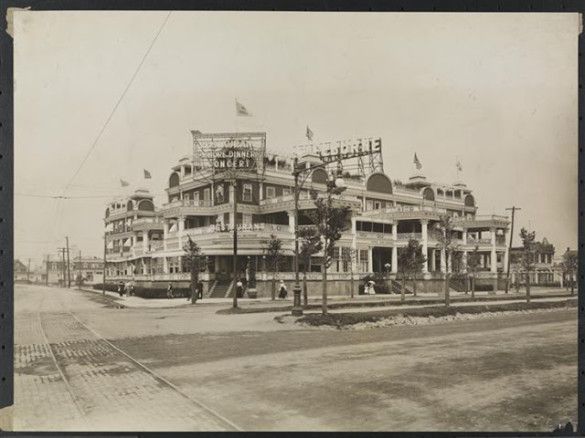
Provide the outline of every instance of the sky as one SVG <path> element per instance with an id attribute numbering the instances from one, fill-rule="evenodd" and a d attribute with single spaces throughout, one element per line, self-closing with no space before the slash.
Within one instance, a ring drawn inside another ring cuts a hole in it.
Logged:
<path id="1" fill-rule="evenodd" d="M 463 163 L 460 177 L 474 193 L 480 214 L 507 214 L 506 207 L 520 206 L 515 227 L 535 229 L 538 239 L 547 238 L 560 252 L 577 245 L 577 83 L 579 18 L 578 14 L 317 13 L 231 12 L 18 12 L 14 14 L 15 166 L 15 259 L 31 258 L 34 266 L 49 254 L 54 258 L 68 235 L 74 255 L 103 255 L 103 216 L 108 200 L 140 187 L 150 188 L 161 205 L 171 168 L 181 157 L 192 154 L 191 128 L 206 132 L 237 130 L 266 130 L 268 150 L 285 153 L 306 142 L 305 129 L 309 125 L 317 142 L 366 137 L 382 137 L 385 172 L 393 179 L 405 180 L 413 173 L 413 156 L 416 151 L 428 180 L 449 183 L 456 181 L 456 161 Z M 254 117 L 235 117 L 235 98 L 247 107 Z M 83 197 L 65 200 L 44 197 L 56 195 Z M 143 168 L 151 171 L 152 180 L 143 180 Z M 120 188 L 120 178 L 132 183 L 128 189 Z"/>

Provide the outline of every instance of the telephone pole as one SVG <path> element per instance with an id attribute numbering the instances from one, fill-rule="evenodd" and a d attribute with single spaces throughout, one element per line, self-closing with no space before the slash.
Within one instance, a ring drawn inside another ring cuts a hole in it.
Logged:
<path id="1" fill-rule="evenodd" d="M 79 252 L 79 256 L 78 275 L 78 279 L 77 284 L 78 282 L 78 288 L 81 289 L 82 281 L 82 262 L 81 249 Z"/>
<path id="2" fill-rule="evenodd" d="M 50 254 L 47 255 L 46 268 L 46 284 L 48 287 L 49 283 L 49 270 L 50 258 Z"/>
<path id="3" fill-rule="evenodd" d="M 512 245 L 514 234 L 514 224 L 515 212 L 522 209 L 515 206 L 510 207 L 512 208 L 507 208 L 504 210 L 512 212 L 511 217 L 511 226 L 510 239 L 508 251 L 507 263 L 506 276 L 505 293 L 507 294 L 509 291 L 509 276 L 510 272 L 511 254 Z"/>
<path id="4" fill-rule="evenodd" d="M 66 241 L 67 259 L 67 287 L 70 288 L 71 286 L 71 278 L 70 273 L 71 275 L 70 268 L 70 259 L 69 240 L 67 235 L 66 237 Z"/>
<path id="5" fill-rule="evenodd" d="M 103 256 L 103 269 L 102 290 L 102 294 L 105 295 L 106 274 L 107 264 L 107 233 L 108 232 L 104 231 L 104 235 Z"/>
<path id="6" fill-rule="evenodd" d="M 27 273 L 27 282 L 31 281 L 30 280 L 30 265 L 31 259 L 29 258 L 28 257 Z"/>
<path id="7" fill-rule="evenodd" d="M 61 253 L 62 257 L 62 267 L 61 267 L 63 279 L 63 287 L 67 286 L 66 285 L 66 261 L 65 256 L 66 248 L 64 247 L 60 247 L 59 249 L 58 247 L 58 252 Z"/>

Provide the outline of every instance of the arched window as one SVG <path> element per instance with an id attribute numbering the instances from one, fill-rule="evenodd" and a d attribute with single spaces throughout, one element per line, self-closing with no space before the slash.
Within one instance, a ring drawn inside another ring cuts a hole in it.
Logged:
<path id="1" fill-rule="evenodd" d="M 470 194 L 468 194 L 465 198 L 465 206 L 472 207 L 476 206 L 475 205 L 475 202 L 474 197 Z"/>
<path id="2" fill-rule="evenodd" d="M 134 207 L 134 205 L 132 201 L 130 201 L 132 200 L 128 201 L 127 206 L 127 211 L 132 211 Z"/>
<path id="3" fill-rule="evenodd" d="M 423 194 L 423 199 L 433 201 L 435 200 L 435 194 L 433 190 L 431 188 L 427 187 L 423 189 L 423 191 L 422 196 Z"/>
<path id="4" fill-rule="evenodd" d="M 392 194 L 392 184 L 389 178 L 385 174 L 381 173 L 375 173 L 370 175 L 366 183 L 366 190 L 370 191 L 382 193 Z"/>
<path id="5" fill-rule="evenodd" d="M 180 178 L 178 173 L 174 172 L 170 175 L 169 182 L 169 188 L 174 187 L 179 185 L 179 180 Z"/>
<path id="6" fill-rule="evenodd" d="M 154 211 L 154 205 L 151 200 L 146 199 L 141 201 L 140 202 L 138 205 L 138 210 L 145 211 Z"/>
<path id="7" fill-rule="evenodd" d="M 326 171 L 323 169 L 315 169 L 312 174 L 311 179 L 312 183 L 326 184 L 328 180 L 328 176 Z"/>

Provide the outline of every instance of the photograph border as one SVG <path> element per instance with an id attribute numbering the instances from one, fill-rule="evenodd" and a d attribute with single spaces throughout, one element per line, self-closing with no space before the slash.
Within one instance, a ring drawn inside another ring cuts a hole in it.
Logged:
<path id="1" fill-rule="evenodd" d="M 327 1 L 307 0 L 280 0 L 276 1 L 254 0 L 247 2 L 239 0 L 206 0 L 196 1 L 174 0 L 92 0 L 53 0 L 32 2 L 11 0 L 2 2 L 0 10 L 4 24 L 0 38 L 0 314 L 0 408 L 7 407 L 13 404 L 14 381 L 13 377 L 14 331 L 13 246 L 14 134 L 13 63 L 13 40 L 6 30 L 8 8 L 29 8 L 34 11 L 65 10 L 97 11 L 114 10 L 191 11 L 196 10 L 251 11 L 407 12 L 492 12 L 497 13 L 530 12 L 585 13 L 585 2 L 574 0 L 555 1 L 551 0 L 536 1 L 514 0 L 489 1 L 485 0 L 470 1 L 460 0 L 431 1 L 425 0 L 370 0 L 366 2 L 355 0 L 331 0 Z M 584 46 L 583 25 L 579 36 L 578 107 L 578 142 L 579 146 L 578 163 L 578 198 L 579 224 L 578 229 L 579 269 L 579 280 L 583 283 L 585 268 L 584 246 L 585 224 L 583 217 L 584 200 L 583 183 L 585 172 L 583 156 L 584 135 L 582 118 L 583 112 L 583 81 L 585 70 L 582 54 Z M 585 435 L 585 303 L 582 293 L 578 290 L 578 398 L 577 433 Z M 504 433 L 484 432 L 437 432 L 420 433 L 386 432 L 390 435 L 419 436 L 547 436 L 553 433 L 517 432 Z M 183 435 L 181 433 L 165 434 L 156 432 L 137 432 L 130 435 L 151 436 Z M 75 435 L 90 435 L 84 432 Z"/>

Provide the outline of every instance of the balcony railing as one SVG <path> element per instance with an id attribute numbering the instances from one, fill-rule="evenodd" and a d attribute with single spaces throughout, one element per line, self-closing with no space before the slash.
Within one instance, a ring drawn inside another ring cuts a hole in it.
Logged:
<path id="1" fill-rule="evenodd" d="M 238 233 L 245 232 L 289 232 L 289 225 L 284 225 L 260 223 L 254 224 L 241 224 L 237 225 Z M 204 235 L 218 233 L 229 232 L 233 231 L 233 226 L 217 224 L 204 227 L 201 227 L 185 230 L 184 234 L 193 236 L 198 235 Z"/>
<path id="2" fill-rule="evenodd" d="M 404 240 L 410 240 L 412 239 L 417 240 L 421 240 L 422 238 L 422 233 L 398 233 L 397 236 L 397 240 L 403 241 Z"/>
<path id="3" fill-rule="evenodd" d="M 185 199 L 181 199 L 183 200 L 178 200 L 163 204 L 163 208 L 186 207 L 211 207 L 211 200 L 199 200 Z"/>

